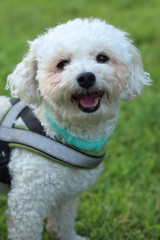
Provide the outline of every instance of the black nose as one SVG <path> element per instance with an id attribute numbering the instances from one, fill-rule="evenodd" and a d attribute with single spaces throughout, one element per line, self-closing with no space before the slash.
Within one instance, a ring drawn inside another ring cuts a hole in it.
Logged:
<path id="1" fill-rule="evenodd" d="M 80 74 L 79 74 L 77 78 L 77 81 L 80 87 L 87 89 L 91 87 L 95 84 L 96 79 L 94 74 L 90 72 L 85 72 Z"/>

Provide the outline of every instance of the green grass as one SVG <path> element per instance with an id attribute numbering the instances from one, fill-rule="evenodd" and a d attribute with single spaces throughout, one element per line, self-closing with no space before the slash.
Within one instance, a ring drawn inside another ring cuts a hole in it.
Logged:
<path id="1" fill-rule="evenodd" d="M 137 240 L 141 239 L 148 240 L 160 240 L 160 162 L 159 158 L 160 154 L 160 126 L 159 122 L 160 114 L 160 91 L 159 87 L 160 71 L 160 47 L 159 43 L 160 39 L 160 30 L 159 25 L 160 7 L 159 0 L 118 0 L 72 0 L 68 1 L 60 0 L 30 0 L 26 1 L 14 0 L 6 0 L 0 2 L 0 27 L 1 31 L 0 42 L 0 94 L 10 94 L 4 91 L 6 77 L 20 60 L 27 49 L 26 40 L 33 39 L 47 28 L 75 17 L 99 17 L 129 32 L 136 45 L 141 51 L 144 63 L 145 70 L 150 73 L 154 83 L 152 87 L 146 87 L 142 95 L 132 102 L 125 102 L 122 104 L 120 117 L 117 128 L 110 140 L 107 147 L 107 155 L 104 164 L 104 170 L 97 183 L 93 188 L 82 195 L 78 211 L 76 226 L 77 230 L 80 234 L 89 236 L 93 240 Z M 7 206 L 6 197 L 0 197 L 0 240 L 7 240 L 7 227 L 5 213 Z M 45 231 L 44 236 L 45 240 L 50 239 Z"/>

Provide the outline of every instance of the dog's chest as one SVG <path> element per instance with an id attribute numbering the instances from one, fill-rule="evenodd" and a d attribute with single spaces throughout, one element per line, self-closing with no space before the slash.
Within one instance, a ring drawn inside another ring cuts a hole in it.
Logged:
<path id="1" fill-rule="evenodd" d="M 12 177 L 13 185 L 18 187 L 19 186 L 25 186 L 26 189 L 30 189 L 30 191 L 37 189 L 44 195 L 47 195 L 49 199 L 55 198 L 58 202 L 60 198 L 75 196 L 81 193 L 85 190 L 90 187 L 96 182 L 97 178 L 100 173 L 102 169 L 102 165 L 101 165 L 94 169 L 90 170 L 79 170 L 64 166 L 60 164 L 51 161 L 32 153 L 25 150 L 15 149 L 12 153 L 11 161 L 9 166 Z"/>

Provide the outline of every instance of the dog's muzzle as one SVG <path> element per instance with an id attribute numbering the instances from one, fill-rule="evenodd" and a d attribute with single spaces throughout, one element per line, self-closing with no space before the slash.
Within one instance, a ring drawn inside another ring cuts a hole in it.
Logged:
<path id="1" fill-rule="evenodd" d="M 95 75 L 91 72 L 86 72 L 79 74 L 77 77 L 77 81 L 78 85 L 82 88 L 82 91 L 80 92 L 74 93 L 71 97 L 71 101 L 77 104 L 80 110 L 87 113 L 91 113 L 96 111 L 99 109 L 100 105 L 101 98 L 103 97 L 104 91 L 93 90 L 92 86 L 93 87 L 95 85 L 96 79 Z"/>

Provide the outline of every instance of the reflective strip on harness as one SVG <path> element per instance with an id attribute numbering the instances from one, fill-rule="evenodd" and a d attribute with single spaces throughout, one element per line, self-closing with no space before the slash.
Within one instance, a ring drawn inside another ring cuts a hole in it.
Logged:
<path id="1" fill-rule="evenodd" d="M 97 167 L 103 160 L 105 155 L 102 151 L 100 155 L 93 156 L 82 152 L 77 149 L 73 148 L 50 138 L 34 132 L 22 129 L 13 128 L 13 124 L 22 111 L 27 107 L 23 102 L 20 101 L 14 105 L 7 113 L 2 122 L 0 126 L 0 141 L 4 142 L 4 143 L 8 144 L 9 148 L 13 148 L 17 147 L 29 150 L 42 156 L 44 156 L 53 161 L 73 167 L 87 169 L 91 169 Z"/>
<path id="2" fill-rule="evenodd" d="M 60 143 L 53 140 L 40 135 L 32 132 L 20 129 L 16 129 L 12 128 L 11 129 L 4 127 L 0 127 L 0 139 L 6 142 L 18 144 L 23 145 L 36 149 L 41 152 L 52 157 L 57 159 L 57 161 L 62 161 L 62 163 L 71 165 L 75 167 L 84 168 L 93 168 L 99 165 L 102 161 L 104 157 L 105 156 L 97 157 L 91 157 L 77 151 Z"/>
<path id="3" fill-rule="evenodd" d="M 9 128 L 13 128 L 12 127 L 15 121 L 21 112 L 26 106 L 24 102 L 19 101 L 19 102 L 14 105 L 7 113 L 5 117 L 2 122 L 0 128 L 2 125 L 2 127 L 4 126 Z"/>

